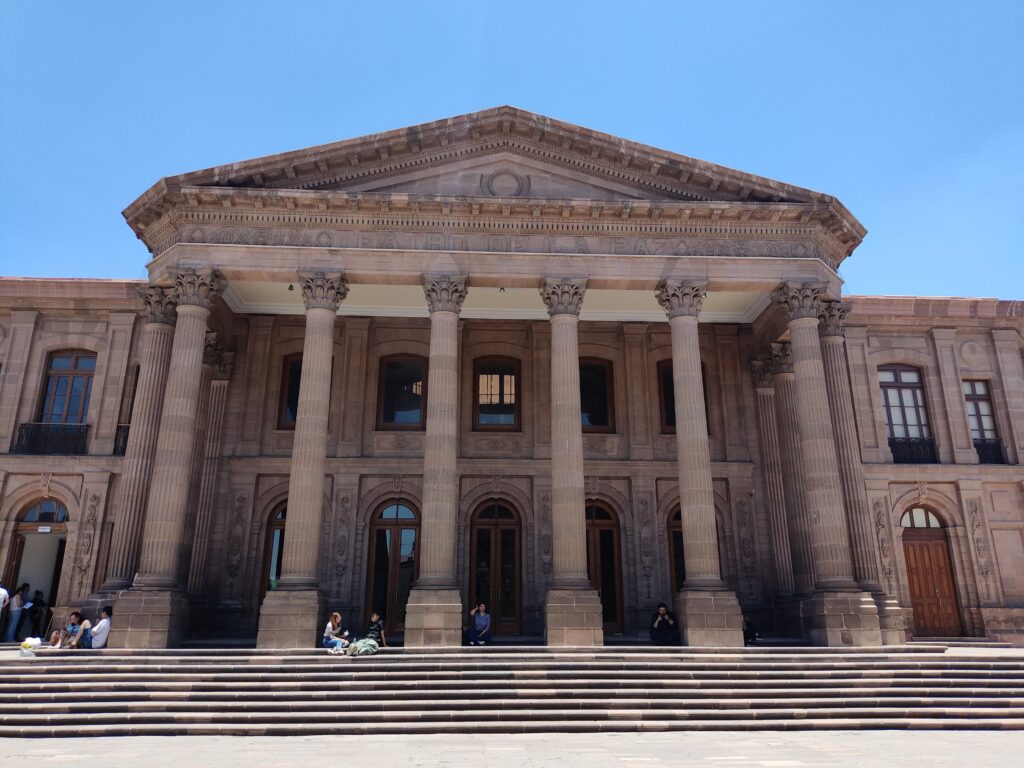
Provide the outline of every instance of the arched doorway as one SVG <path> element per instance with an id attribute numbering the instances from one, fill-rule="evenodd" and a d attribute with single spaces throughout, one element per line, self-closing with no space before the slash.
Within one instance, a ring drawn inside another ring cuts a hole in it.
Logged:
<path id="1" fill-rule="evenodd" d="M 12 594 L 19 585 L 26 583 L 30 584 L 29 600 L 33 599 L 36 591 L 41 591 L 48 607 L 52 608 L 60 600 L 59 588 L 66 546 L 68 513 L 64 504 L 54 499 L 41 499 L 31 503 L 19 513 L 15 528 L 10 557 L 4 575 L 4 583 Z M 19 639 L 30 634 L 33 628 L 29 614 L 22 616 L 21 631 L 16 635 Z M 50 608 L 38 615 L 40 633 L 45 634 L 50 618 Z"/>
<path id="2" fill-rule="evenodd" d="M 417 544 L 420 523 L 417 513 L 406 503 L 399 501 L 390 501 L 380 508 L 373 518 L 370 544 L 366 615 L 367 620 L 371 611 L 379 611 L 389 631 L 403 630 L 409 593 L 418 573 Z"/>
<path id="3" fill-rule="evenodd" d="M 669 556 L 671 587 L 673 596 L 684 586 L 685 576 L 684 543 L 682 532 L 682 523 L 681 510 L 677 508 L 675 512 L 668 520 L 667 540 L 669 545 Z M 721 577 L 730 587 L 734 589 L 729 567 L 729 561 L 725 546 L 727 539 L 723 532 L 721 520 L 716 514 L 716 531 Z"/>
<path id="4" fill-rule="evenodd" d="M 955 637 L 963 635 L 963 631 L 946 529 L 936 514 L 923 507 L 914 507 L 903 514 L 900 524 L 903 529 L 903 544 L 913 616 L 914 635 L 921 637 Z"/>
<path id="5" fill-rule="evenodd" d="M 492 617 L 494 634 L 518 634 L 520 630 L 521 602 L 520 572 L 521 552 L 521 523 L 518 515 L 511 507 L 495 499 L 486 503 L 476 510 L 471 519 L 470 574 L 469 601 L 484 601 Z"/>
<path id="6" fill-rule="evenodd" d="M 277 589 L 281 577 L 282 565 L 282 560 L 287 512 L 287 505 L 281 505 L 269 516 L 265 540 L 265 548 L 263 574 L 261 585 L 261 602 L 266 593 Z"/>
<path id="7" fill-rule="evenodd" d="M 624 619 L 621 568 L 620 524 L 617 515 L 607 506 L 590 501 L 585 508 L 587 535 L 587 552 L 588 574 L 591 587 L 598 591 L 603 609 L 603 628 L 606 633 L 621 634 L 624 629 Z"/>

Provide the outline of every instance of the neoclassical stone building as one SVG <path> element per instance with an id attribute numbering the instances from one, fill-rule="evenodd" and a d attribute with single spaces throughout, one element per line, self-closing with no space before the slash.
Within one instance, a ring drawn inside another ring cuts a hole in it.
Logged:
<path id="1" fill-rule="evenodd" d="M 7 586 L 28 581 L 61 611 L 116 601 L 114 645 L 161 647 L 193 639 L 254 639 L 262 646 L 310 646 L 330 609 L 341 609 L 355 629 L 374 608 L 408 645 L 457 644 L 471 603 L 488 602 L 499 635 L 543 636 L 552 645 L 598 644 L 611 634 L 642 634 L 658 601 L 674 602 L 689 644 L 740 645 L 743 616 L 762 632 L 836 646 L 901 642 L 912 636 L 983 636 L 1024 641 L 1024 302 L 987 299 L 843 297 L 837 271 L 866 231 L 836 198 L 504 107 L 447 120 L 162 179 L 124 210 L 126 220 L 152 254 L 148 281 L 0 278 L 0 562 Z"/>

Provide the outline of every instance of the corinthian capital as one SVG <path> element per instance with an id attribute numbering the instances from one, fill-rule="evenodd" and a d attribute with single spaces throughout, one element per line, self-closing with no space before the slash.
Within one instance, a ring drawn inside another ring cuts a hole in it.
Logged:
<path id="1" fill-rule="evenodd" d="M 774 375 L 793 373 L 793 366 L 791 352 L 791 345 L 788 343 L 773 343 L 771 346 L 771 373 Z"/>
<path id="2" fill-rule="evenodd" d="M 787 313 L 787 319 L 791 321 L 802 318 L 812 318 L 817 319 L 820 309 L 821 299 L 825 291 L 825 285 L 821 283 L 801 283 L 787 282 L 780 285 L 773 293 L 773 300 L 783 306 Z"/>
<path id="3" fill-rule="evenodd" d="M 174 288 L 178 305 L 194 305 L 209 309 L 213 300 L 223 292 L 225 285 L 223 277 L 218 270 L 172 269 L 168 271 L 174 281 Z"/>
<path id="4" fill-rule="evenodd" d="M 209 331 L 206 335 L 203 359 L 203 364 L 212 367 L 212 379 L 217 380 L 229 380 L 234 357 L 234 353 L 226 349 L 219 339 L 217 333 Z"/>
<path id="5" fill-rule="evenodd" d="M 176 299 L 172 290 L 155 286 L 139 287 L 136 294 L 145 305 L 148 317 L 148 322 L 174 326 L 176 319 Z"/>
<path id="6" fill-rule="evenodd" d="M 845 326 L 846 318 L 852 308 L 850 304 L 837 301 L 823 303 L 819 315 L 819 332 L 822 337 L 845 337 Z"/>
<path id="7" fill-rule="evenodd" d="M 579 315 L 582 305 L 587 283 L 586 278 L 545 278 L 539 288 L 541 297 L 547 307 L 549 316 L 564 314 Z"/>
<path id="8" fill-rule="evenodd" d="M 336 312 L 349 291 L 347 276 L 343 273 L 326 274 L 322 272 L 300 272 L 298 276 L 306 309 L 326 309 Z"/>
<path id="9" fill-rule="evenodd" d="M 444 311 L 459 314 L 467 293 L 467 280 L 465 276 L 436 275 L 424 275 L 423 282 L 424 293 L 430 313 Z"/>
<path id="10" fill-rule="evenodd" d="M 707 281 L 684 281 L 668 279 L 663 279 L 658 285 L 656 296 L 659 303 L 665 310 L 668 317 L 688 316 L 697 317 L 701 310 L 703 302 L 707 292 Z"/>
<path id="11" fill-rule="evenodd" d="M 770 375 L 770 359 L 760 358 L 756 358 L 751 361 L 751 371 L 753 383 L 756 389 L 768 389 L 772 387 Z"/>

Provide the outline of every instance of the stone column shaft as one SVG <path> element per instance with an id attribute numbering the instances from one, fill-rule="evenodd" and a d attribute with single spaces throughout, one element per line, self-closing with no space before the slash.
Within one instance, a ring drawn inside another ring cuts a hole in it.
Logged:
<path id="1" fill-rule="evenodd" d="M 101 588 L 104 592 L 124 589 L 131 585 L 138 563 L 140 540 L 163 403 L 164 386 L 167 376 L 174 333 L 175 303 L 171 293 L 159 287 L 149 287 L 138 292 L 149 311 L 149 322 L 144 326 L 141 343 L 142 360 L 140 364 L 119 488 L 113 511 L 115 516 L 106 576 Z"/>
<path id="2" fill-rule="evenodd" d="M 767 373 L 767 365 L 762 361 L 754 361 L 755 386 L 762 453 L 762 460 L 766 491 L 770 531 L 778 592 L 783 598 L 794 594 L 794 577 L 786 515 L 784 487 L 776 420 L 774 391 Z"/>
<path id="3" fill-rule="evenodd" d="M 188 270 L 174 274 L 178 298 L 177 317 L 151 480 L 138 576 L 135 581 L 135 588 L 174 590 L 178 587 L 178 565 L 185 527 L 198 407 L 200 398 L 201 374 L 210 302 L 221 290 L 221 280 L 213 273 L 199 273 Z"/>
<path id="4" fill-rule="evenodd" d="M 843 324 L 850 307 L 835 302 L 827 304 L 823 312 L 820 331 L 823 362 L 832 418 L 848 527 L 852 547 L 854 575 L 861 589 L 871 592 L 881 592 L 877 547 L 871 511 L 867 497 L 859 446 L 843 333 Z"/>

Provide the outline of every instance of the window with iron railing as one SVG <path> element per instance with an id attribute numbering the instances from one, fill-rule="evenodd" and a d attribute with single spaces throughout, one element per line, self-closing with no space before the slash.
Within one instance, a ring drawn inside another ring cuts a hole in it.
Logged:
<path id="1" fill-rule="evenodd" d="M 878 372 L 890 448 L 892 452 L 894 463 L 937 463 L 935 444 L 930 429 L 921 371 L 911 366 L 903 365 L 887 365 L 879 368 Z"/>
<path id="2" fill-rule="evenodd" d="M 973 443 L 978 454 L 980 463 L 987 464 L 1001 464 L 1005 463 L 1002 447 L 995 424 L 991 400 L 989 382 L 981 380 L 964 380 L 962 384 L 966 413 Z"/>

